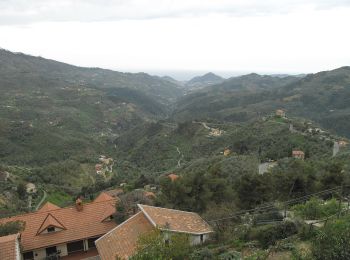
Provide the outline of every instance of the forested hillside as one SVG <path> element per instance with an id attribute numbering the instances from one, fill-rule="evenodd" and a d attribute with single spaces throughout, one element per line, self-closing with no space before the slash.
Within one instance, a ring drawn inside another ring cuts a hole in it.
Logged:
<path id="1" fill-rule="evenodd" d="M 255 74 L 229 79 L 220 85 L 207 88 L 199 92 L 186 96 L 179 101 L 174 117 L 178 120 L 185 120 L 198 118 L 205 119 L 218 119 L 231 122 L 239 122 L 246 121 L 263 116 L 270 113 L 274 110 L 281 108 L 286 110 L 287 114 L 304 117 L 318 122 L 323 126 L 341 135 L 349 136 L 349 115 L 350 104 L 349 100 L 350 96 L 350 71 L 349 67 L 343 67 L 335 70 L 322 72 L 308 75 L 304 77 L 282 77 L 262 76 Z"/>

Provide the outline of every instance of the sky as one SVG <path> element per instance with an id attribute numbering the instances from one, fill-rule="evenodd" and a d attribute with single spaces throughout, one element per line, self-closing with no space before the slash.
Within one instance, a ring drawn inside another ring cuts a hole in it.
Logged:
<path id="1" fill-rule="evenodd" d="M 114 70 L 136 72 L 141 71 L 161 75 L 167 74 L 179 79 L 186 79 L 197 74 L 211 71 L 226 77 L 236 74 L 255 72 L 263 74 L 280 73 L 299 74 L 332 69 L 350 64 L 350 28 L 350 0 L 171 0 L 0 0 L 0 47 L 11 51 L 40 56 L 80 66 L 109 68 Z"/>

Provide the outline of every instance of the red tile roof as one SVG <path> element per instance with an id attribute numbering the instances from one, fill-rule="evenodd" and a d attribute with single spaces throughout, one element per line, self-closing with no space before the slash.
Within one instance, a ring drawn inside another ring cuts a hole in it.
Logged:
<path id="1" fill-rule="evenodd" d="M 186 233 L 193 234 L 201 234 L 210 233 L 214 231 L 212 229 L 197 213 L 170 209 L 138 204 L 139 207 L 152 224 L 162 230 L 166 230 L 176 232 Z"/>
<path id="2" fill-rule="evenodd" d="M 49 202 L 46 202 L 39 210 L 39 212 L 45 212 L 57 209 L 58 209 L 61 208 L 56 205 Z"/>
<path id="3" fill-rule="evenodd" d="M 46 218 L 37 232 L 37 235 L 41 233 L 45 230 L 50 227 L 56 227 L 62 229 L 66 229 L 54 216 L 49 213 Z"/>
<path id="4" fill-rule="evenodd" d="M 304 152 L 303 151 L 295 150 L 291 153 L 294 155 L 304 155 Z"/>
<path id="5" fill-rule="evenodd" d="M 16 255 L 19 254 L 16 244 L 19 234 L 14 234 L 12 235 L 11 235 L 0 237 L 0 259 L 3 260 L 13 260 L 17 259 Z"/>
<path id="6" fill-rule="evenodd" d="M 172 173 L 167 176 L 172 180 L 170 181 L 174 181 L 178 179 L 180 177 L 177 175 Z"/>
<path id="7" fill-rule="evenodd" d="M 21 234 L 21 243 L 24 252 L 39 248 L 43 248 L 63 243 L 70 241 L 74 241 L 92 237 L 100 236 L 106 233 L 115 227 L 116 223 L 113 221 L 102 221 L 107 211 L 114 212 L 115 208 L 115 199 L 83 204 L 83 209 L 79 212 L 75 206 L 60 208 L 47 211 L 39 211 L 7 218 L 0 219 L 0 224 L 19 220 L 25 222 L 25 226 L 24 230 Z M 46 225 L 60 225 L 66 229 L 55 232 L 38 234 L 38 231 L 42 230 L 42 227 Z"/>
<path id="8" fill-rule="evenodd" d="M 141 235 L 146 233 L 154 229 L 153 225 L 151 224 L 142 212 L 139 212 L 115 228 L 99 239 L 95 241 L 101 260 L 107 260 L 116 259 L 117 256 L 122 259 L 126 259 L 134 254 L 135 254 L 138 239 Z"/>
<path id="9" fill-rule="evenodd" d="M 94 202 L 98 202 L 111 200 L 114 199 L 113 197 L 104 192 L 100 193 L 98 197 L 95 198 Z"/>
<path id="10" fill-rule="evenodd" d="M 126 259 L 135 254 L 136 250 L 137 242 L 140 236 L 152 230 L 156 227 L 162 230 L 199 235 L 214 232 L 211 228 L 199 215 L 195 213 L 150 206 L 138 204 L 141 211 L 118 226 L 99 239 L 95 242 L 99 253 L 102 260 L 116 259 L 117 256 L 122 259 Z"/>

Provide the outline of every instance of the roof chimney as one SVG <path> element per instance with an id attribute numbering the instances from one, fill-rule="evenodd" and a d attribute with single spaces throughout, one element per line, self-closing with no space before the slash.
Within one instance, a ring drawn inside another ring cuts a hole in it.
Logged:
<path id="1" fill-rule="evenodd" d="M 78 211 L 82 211 L 83 209 L 83 201 L 79 198 L 77 199 L 75 205 L 76 203 L 76 208 Z"/>

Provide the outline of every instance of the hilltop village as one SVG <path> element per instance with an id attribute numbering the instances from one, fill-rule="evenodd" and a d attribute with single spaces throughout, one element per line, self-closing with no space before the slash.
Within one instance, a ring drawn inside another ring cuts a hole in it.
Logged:
<path id="1" fill-rule="evenodd" d="M 281 228 L 287 231 L 270 241 L 263 240 L 262 234 L 252 238 L 257 239 L 262 247 L 274 245 L 279 239 L 287 239 L 299 233 L 296 223 L 310 230 L 323 228 L 335 216 L 341 216 L 350 209 L 344 188 L 335 187 L 330 189 L 324 189 L 314 195 L 303 196 L 303 193 L 298 193 L 301 188 L 298 178 L 294 181 L 291 191 L 296 194 L 276 203 L 261 207 L 258 203 L 251 204 L 253 208 L 234 213 L 207 214 L 201 215 L 192 211 L 204 212 L 199 208 L 193 207 L 189 210 L 176 210 L 176 198 L 171 198 L 171 192 L 180 192 L 184 177 L 178 174 L 181 165 L 176 164 L 174 172 L 163 173 L 159 183 L 150 183 L 144 176 L 137 180 L 146 185 L 141 188 L 131 189 L 130 184 L 124 179 L 112 188 L 107 188 L 100 192 L 94 192 L 96 197 L 82 195 L 75 199 L 75 204 L 62 207 L 47 200 L 47 192 L 43 190 L 42 197 L 38 196 L 39 191 L 35 183 L 28 183 L 22 188 L 28 203 L 29 212 L 0 219 L 0 256 L 1 260 L 78 259 L 94 260 L 131 259 L 145 259 L 143 255 L 151 254 L 147 248 L 153 244 L 144 247 L 144 241 L 157 241 L 158 236 L 167 255 L 176 252 L 178 245 L 185 254 L 192 254 L 192 259 L 200 259 L 209 244 L 215 249 L 213 254 L 221 255 L 218 251 L 227 235 L 221 224 L 226 223 L 235 227 L 233 233 L 240 232 L 235 229 L 245 226 L 260 232 L 267 232 L 267 227 Z M 287 126 L 287 131 L 293 134 L 335 144 L 329 147 L 329 157 L 336 157 L 338 153 L 347 149 L 348 141 L 331 135 L 324 130 L 313 126 L 309 123 L 295 125 L 295 119 L 289 119 L 284 110 L 278 109 L 275 113 L 263 118 L 262 122 L 273 122 Z M 266 157 L 265 161 L 258 162 L 257 173 L 265 179 L 288 160 L 296 163 L 309 160 L 310 155 L 297 147 L 292 147 L 288 158 L 273 159 Z M 118 160 L 100 154 L 94 166 L 94 173 L 91 177 L 95 183 L 98 178 L 102 178 L 103 182 L 112 182 Z M 226 246 L 224 256 L 265 255 L 267 260 L 275 254 L 279 254 L 283 257 L 290 256 L 290 251 L 271 247 L 263 254 L 258 247 L 250 252 L 239 252 L 236 245 L 230 245 L 225 242 Z M 229 160 L 240 157 L 240 152 L 232 146 L 224 146 L 217 155 Z M 210 127 L 205 123 L 200 123 L 207 132 L 206 139 L 219 138 L 227 134 L 227 131 Z M 13 182 L 15 177 L 7 171 L 0 171 L 1 183 Z M 308 208 L 316 203 L 320 210 L 309 214 Z M 303 242 L 297 242 L 296 248 L 304 246 Z M 170 208 L 157 206 L 159 204 L 172 206 Z M 167 204 L 163 202 L 165 196 L 168 200 Z M 254 236 L 247 229 L 247 235 Z M 174 248 L 168 244 L 174 242 Z M 336 145 L 337 153 L 333 152 Z M 340 198 L 337 194 L 343 194 Z M 164 250 L 156 247 L 156 250 Z"/>

